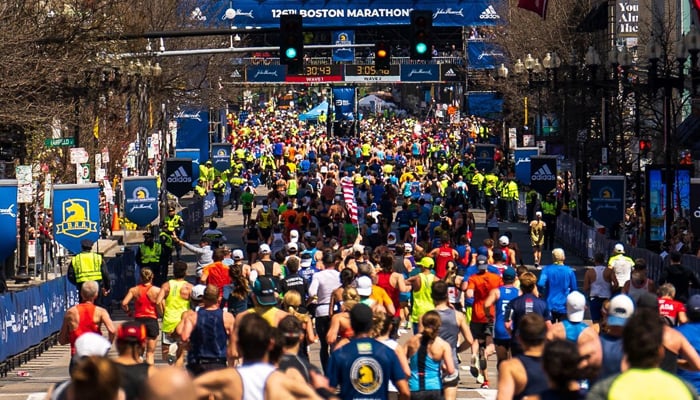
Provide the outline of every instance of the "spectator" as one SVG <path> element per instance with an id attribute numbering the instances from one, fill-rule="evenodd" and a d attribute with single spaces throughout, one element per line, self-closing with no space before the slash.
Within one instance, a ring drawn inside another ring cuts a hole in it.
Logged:
<path id="1" fill-rule="evenodd" d="M 700 288 L 700 282 L 696 274 L 689 268 L 681 264 L 681 253 L 676 251 L 672 251 L 669 256 L 670 258 L 670 264 L 663 269 L 658 284 L 670 283 L 676 288 L 676 299 L 682 302 L 686 302 L 689 297 L 689 289 L 690 285 L 696 288 Z"/>

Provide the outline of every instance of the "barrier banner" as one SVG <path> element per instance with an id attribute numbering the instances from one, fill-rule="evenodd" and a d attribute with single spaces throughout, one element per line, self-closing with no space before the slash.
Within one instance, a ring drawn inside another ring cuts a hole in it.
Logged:
<path id="1" fill-rule="evenodd" d="M 200 154 L 199 149 L 176 149 L 175 154 L 175 158 L 187 158 L 191 159 L 192 163 L 192 175 L 193 179 L 192 183 L 192 187 L 196 186 L 200 173 L 200 164 L 206 162 L 204 161 L 200 162 Z"/>
<path id="2" fill-rule="evenodd" d="M 55 233 L 55 240 L 71 252 L 76 254 L 81 251 L 80 241 L 87 239 L 96 242 L 99 238 L 100 227 L 99 188 L 98 184 L 66 184 L 53 186 L 53 208 Z"/>
<path id="3" fill-rule="evenodd" d="M 354 44 L 355 40 L 355 34 L 354 30 L 345 30 L 341 31 L 333 31 L 332 34 L 331 44 L 338 45 L 347 45 Z M 354 62 L 355 56 L 355 49 L 352 47 L 343 47 L 339 48 L 333 48 L 333 62 Z"/>
<path id="4" fill-rule="evenodd" d="M 4 238 L 0 243 L 0 260 L 4 260 L 14 253 L 18 243 L 15 239 L 17 235 L 17 227 L 18 205 L 17 198 L 18 188 L 18 184 L 17 180 L 0 180 L 0 237 Z"/>
<path id="5" fill-rule="evenodd" d="M 193 176 L 193 163 L 191 159 L 183 158 L 170 158 L 166 160 L 166 185 L 167 191 L 178 197 L 182 197 L 190 191 L 192 190 Z"/>
<path id="6" fill-rule="evenodd" d="M 201 163 L 208 161 L 210 140 L 209 129 L 209 113 L 206 109 L 190 108 L 179 112 L 174 116 L 177 122 L 177 132 L 176 149 L 197 149 L 199 156 L 195 157 Z"/>
<path id="7" fill-rule="evenodd" d="M 486 174 L 494 170 L 495 164 L 494 158 L 495 152 L 495 146 L 490 144 L 477 144 L 475 148 L 476 152 L 475 164 L 478 169 Z"/>
<path id="8" fill-rule="evenodd" d="M 125 217 L 134 223 L 139 226 L 145 226 L 149 224 L 159 216 L 158 197 L 157 178 L 154 176 L 135 176 L 133 177 L 126 177 L 123 179 L 124 209 Z M 169 182 L 166 186 L 170 186 Z"/>
<path id="9" fill-rule="evenodd" d="M 516 179 L 520 184 L 529 185 L 531 182 L 530 170 L 531 166 L 531 156 L 538 156 L 539 150 L 537 147 L 525 147 L 523 148 L 517 148 L 514 150 L 515 166 L 515 175 Z"/>
<path id="10" fill-rule="evenodd" d="M 333 98 L 335 109 L 335 121 L 343 121 L 345 120 L 350 121 L 354 120 L 355 94 L 355 87 L 333 87 Z"/>
<path id="11" fill-rule="evenodd" d="M 211 158 L 213 166 L 217 171 L 223 172 L 230 168 L 231 164 L 231 157 L 232 145 L 229 143 L 217 143 L 211 145 Z"/>
<path id="12" fill-rule="evenodd" d="M 204 197 L 203 212 L 204 217 L 209 217 L 213 215 L 218 211 L 215 200 L 215 196 L 213 192 L 208 192 L 206 196 Z"/>
<path id="13" fill-rule="evenodd" d="M 232 190 L 231 186 L 229 182 L 226 182 L 226 188 L 224 192 L 223 203 L 225 204 L 229 204 L 231 197 Z"/>
<path id="14" fill-rule="evenodd" d="M 556 157 L 548 156 L 530 156 L 530 186 L 532 188 L 543 196 L 556 188 L 557 174 L 557 161 Z"/>
<path id="15" fill-rule="evenodd" d="M 624 176 L 600 175 L 590 176 L 590 197 L 591 217 L 609 230 L 613 230 L 614 227 L 619 225 L 623 219 L 625 210 L 626 182 Z"/>
<path id="16" fill-rule="evenodd" d="M 188 238 L 190 234 L 199 230 L 202 226 L 204 222 L 203 210 L 204 204 L 204 199 L 200 199 L 189 204 L 186 208 L 182 210 L 182 217 L 184 222 L 185 228 L 185 237 Z"/>
<path id="17" fill-rule="evenodd" d="M 691 228 L 691 232 L 700 232 L 700 178 L 692 178 L 690 185 L 690 206 L 691 214 L 690 212 Z"/>

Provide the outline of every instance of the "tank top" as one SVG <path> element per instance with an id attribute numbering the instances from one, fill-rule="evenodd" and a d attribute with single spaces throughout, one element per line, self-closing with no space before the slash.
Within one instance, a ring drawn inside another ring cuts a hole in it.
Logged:
<path id="1" fill-rule="evenodd" d="M 134 400 L 139 398 L 140 392 L 143 385 L 146 381 L 148 377 L 148 371 L 150 366 L 146 363 L 142 363 L 130 365 L 126 365 L 118 363 L 115 363 L 121 377 L 121 387 L 124 391 L 126 400 Z"/>
<path id="2" fill-rule="evenodd" d="M 392 286 L 390 280 L 392 272 L 386 272 L 382 271 L 377 274 L 377 285 L 385 290 L 389 296 L 395 308 L 394 316 L 399 318 L 401 309 L 399 302 L 399 295 L 400 293 L 398 289 Z"/>
<path id="3" fill-rule="evenodd" d="M 611 376 L 620 372 L 621 368 L 621 363 L 623 355 L 624 355 L 622 347 L 622 338 L 611 336 L 603 333 L 600 337 L 603 358 L 602 359 L 602 366 L 600 374 L 598 378 L 601 380 Z"/>
<path id="4" fill-rule="evenodd" d="M 273 306 L 269 307 L 262 307 L 258 306 L 253 308 L 254 312 L 259 315 L 269 323 L 271 327 L 277 328 L 277 322 L 275 318 L 276 314 L 277 308 Z"/>
<path id="5" fill-rule="evenodd" d="M 195 363 L 199 360 L 209 359 L 207 360 L 217 359 L 226 360 L 226 353 L 228 337 L 224 326 L 222 309 L 208 310 L 201 308 L 197 311 L 197 322 L 190 338 L 190 345 L 187 358 L 189 363 Z"/>
<path id="6" fill-rule="evenodd" d="M 409 388 L 411 392 L 431 390 L 441 390 L 442 387 L 440 373 L 440 368 L 441 362 L 433 359 L 427 354 L 427 345 L 421 344 L 417 352 L 411 356 L 409 361 L 411 372 L 409 379 Z"/>
<path id="7" fill-rule="evenodd" d="M 183 313 L 189 309 L 190 303 L 188 299 L 183 299 L 180 294 L 181 291 L 187 282 L 183 280 L 171 280 L 168 282 L 170 288 L 168 296 L 165 299 L 164 313 L 162 323 L 162 331 L 167 334 L 173 332 L 180 321 Z"/>
<path id="8" fill-rule="evenodd" d="M 71 355 L 75 355 L 76 352 L 75 343 L 78 337 L 85 333 L 91 332 L 99 334 L 101 333 L 98 325 L 94 321 L 94 314 L 96 307 L 93 303 L 82 303 L 75 306 L 78 312 L 78 325 L 75 329 L 71 331 L 69 336 L 71 348 Z"/>
<path id="9" fill-rule="evenodd" d="M 236 368 L 241 378 L 241 381 L 243 385 L 243 395 L 242 400 L 265 400 L 265 387 L 268 377 L 277 369 L 272 365 L 266 363 L 258 362 L 259 363 L 245 364 Z"/>
<path id="10" fill-rule="evenodd" d="M 509 285 L 510 286 L 501 286 L 499 289 L 499 298 L 496 303 L 494 326 L 494 339 L 507 340 L 511 339 L 511 336 L 506 329 L 505 324 L 506 317 L 505 314 L 508 304 L 519 295 L 519 290 L 513 286 Z"/>
<path id="11" fill-rule="evenodd" d="M 436 309 L 441 319 L 441 325 L 438 334 L 438 336 L 447 342 L 450 346 L 452 350 L 452 354 L 455 367 L 456 369 L 459 363 L 457 350 L 458 340 L 460 330 L 457 321 L 456 311 L 450 307 L 445 309 Z"/>
<path id="12" fill-rule="evenodd" d="M 673 352 L 664 346 L 664 356 L 659 366 L 661 369 L 669 373 L 676 375 L 678 371 L 678 354 Z"/>
<path id="13" fill-rule="evenodd" d="M 283 237 L 282 233 L 273 233 L 273 237 L 271 245 L 271 253 L 274 254 L 281 250 L 285 247 L 285 241 Z"/>
<path id="14" fill-rule="evenodd" d="M 566 335 L 566 339 L 573 342 L 577 342 L 580 334 L 589 326 L 583 322 L 574 323 L 567 320 L 563 320 L 562 323 L 565 329 Z"/>
<path id="15" fill-rule="evenodd" d="M 423 314 L 434 309 L 434 305 L 431 294 L 432 294 L 432 284 L 435 278 L 435 276 L 431 274 L 426 274 L 421 272 L 418 276 L 421 281 L 421 286 L 419 290 L 413 292 L 413 304 L 411 316 L 411 322 L 418 323 Z"/>
<path id="16" fill-rule="evenodd" d="M 146 285 L 140 284 L 137 287 L 139 292 L 138 296 L 134 299 L 134 318 L 146 318 L 157 319 L 156 304 L 150 300 L 147 293 L 152 286 L 151 284 Z"/>
<path id="17" fill-rule="evenodd" d="M 258 223 L 260 228 L 267 229 L 267 228 L 271 228 L 272 225 L 271 220 L 271 212 L 269 211 L 266 212 L 262 211 L 260 213 L 260 219 Z"/>
<path id="18" fill-rule="evenodd" d="M 528 396 L 537 395 L 547 390 L 549 386 L 547 377 L 543 369 L 541 361 L 541 357 L 530 356 L 523 354 L 513 356 L 519 360 L 520 360 L 526 372 L 527 380 L 526 386 L 521 393 L 515 395 L 512 399 L 522 399 Z"/>
<path id="19" fill-rule="evenodd" d="M 629 281 L 630 283 L 627 295 L 628 293 L 629 297 L 631 297 L 635 304 L 636 304 L 641 296 L 645 293 L 649 293 L 648 287 L 649 283 L 649 279 L 646 279 L 642 286 L 638 287 L 634 284 L 633 280 L 630 279 Z"/>
<path id="20" fill-rule="evenodd" d="M 590 297 L 609 298 L 611 297 L 611 287 L 609 283 L 605 281 L 603 276 L 604 272 L 607 267 L 602 265 L 593 267 L 596 274 L 596 278 L 594 282 L 592 282 L 590 290 Z"/>
<path id="21" fill-rule="evenodd" d="M 448 245 L 444 245 L 440 247 L 440 248 L 436 258 L 435 273 L 438 278 L 444 279 L 446 273 L 446 269 L 448 261 L 453 261 L 454 259 L 452 252 L 454 250 Z"/>

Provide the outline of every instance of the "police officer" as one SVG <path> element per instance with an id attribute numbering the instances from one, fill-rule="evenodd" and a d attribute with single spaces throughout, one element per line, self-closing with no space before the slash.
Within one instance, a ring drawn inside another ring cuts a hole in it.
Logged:
<path id="1" fill-rule="evenodd" d="M 167 268 L 165 272 L 165 277 L 161 269 L 161 264 L 160 264 L 162 249 L 160 243 L 155 241 L 152 232 L 144 232 L 144 242 L 138 246 L 136 257 L 136 263 L 141 268 L 148 268 L 152 270 L 154 274 L 153 285 L 160 287 L 164 283 L 167 277 Z"/>
<path id="2" fill-rule="evenodd" d="M 527 220 L 530 221 L 534 220 L 535 216 L 535 212 L 537 208 L 537 204 L 539 199 L 539 195 L 537 191 L 531 187 L 530 187 L 526 195 L 526 210 Z"/>
<path id="3" fill-rule="evenodd" d="M 484 179 L 484 175 L 477 169 L 475 169 L 474 173 L 469 183 L 469 196 L 471 200 L 471 208 L 483 208 L 482 190 Z"/>
<path id="4" fill-rule="evenodd" d="M 554 237 L 556 230 L 556 222 L 558 210 L 556 199 L 552 193 L 548 193 L 544 201 L 541 202 L 541 207 L 543 215 L 543 220 L 546 224 L 544 241 L 544 245 L 543 249 L 553 249 Z"/>
<path id="5" fill-rule="evenodd" d="M 208 189 L 210 189 L 213 181 L 214 181 L 214 169 L 211 161 L 206 161 L 205 164 L 199 166 L 199 173 L 200 171 L 199 180 L 204 182 L 204 186 Z"/>
<path id="6" fill-rule="evenodd" d="M 212 190 L 215 196 L 215 200 L 217 209 L 217 218 L 223 218 L 224 198 L 224 193 L 226 189 L 226 184 L 219 175 L 214 178 L 214 182 L 212 186 Z"/>
<path id="7" fill-rule="evenodd" d="M 231 191 L 230 202 L 232 210 L 237 210 L 239 206 L 240 198 L 242 191 L 242 186 L 245 184 L 246 180 L 239 175 L 235 175 L 230 178 Z"/>
<path id="8" fill-rule="evenodd" d="M 207 191 L 204 180 L 198 180 L 198 182 L 194 189 L 195 194 L 194 199 L 194 200 L 198 200 L 203 198 L 206 197 Z"/>
<path id="9" fill-rule="evenodd" d="M 91 281 L 97 282 L 100 287 L 99 294 L 95 304 L 101 305 L 103 296 L 105 296 L 111 291 L 111 284 L 106 266 L 101 255 L 92 251 L 93 242 L 87 239 L 81 240 L 81 252 L 73 257 L 67 273 L 67 279 L 76 286 L 79 294 L 84 282 Z"/>
<path id="10" fill-rule="evenodd" d="M 510 216 L 511 222 L 518 222 L 518 212 L 519 190 L 518 185 L 514 178 L 510 178 L 507 183 L 508 201 L 508 215 Z"/>
<path id="11" fill-rule="evenodd" d="M 174 245 L 172 236 L 173 234 L 169 229 L 166 223 L 161 223 L 161 229 L 159 235 L 159 241 L 161 248 L 160 261 L 160 267 L 162 275 L 165 279 L 167 281 L 168 270 L 170 262 L 171 262 L 172 252 Z M 163 284 L 159 285 L 159 287 Z"/>
<path id="12" fill-rule="evenodd" d="M 175 208 L 171 205 L 168 210 L 168 214 L 166 217 L 164 222 L 167 226 L 167 230 L 178 237 L 181 237 L 182 233 L 182 230 L 184 226 L 184 222 L 181 216 L 175 212 Z M 182 247 L 179 244 L 175 243 L 176 257 L 178 262 L 180 260 L 181 252 Z"/>

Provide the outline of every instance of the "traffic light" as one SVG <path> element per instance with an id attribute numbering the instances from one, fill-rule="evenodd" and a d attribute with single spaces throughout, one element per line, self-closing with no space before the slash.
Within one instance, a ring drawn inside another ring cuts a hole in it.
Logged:
<path id="1" fill-rule="evenodd" d="M 304 40 L 302 20 L 301 15 L 282 15 L 280 18 L 280 63 L 287 66 L 287 74 L 297 75 L 301 73 L 303 69 L 304 47 Z"/>
<path id="2" fill-rule="evenodd" d="M 414 10 L 410 12 L 411 30 L 411 41 L 410 58 L 416 60 L 432 60 L 432 48 L 431 37 L 432 23 L 433 16 L 432 11 L 426 10 Z"/>
<path id="3" fill-rule="evenodd" d="M 386 42 L 382 41 L 375 42 L 374 51 L 374 58 L 375 68 L 381 70 L 389 70 L 391 61 L 391 48 Z"/>
<path id="4" fill-rule="evenodd" d="M 646 157 L 651 149 L 651 141 L 648 139 L 640 139 L 639 142 L 639 149 L 640 155 L 644 156 Z"/>

